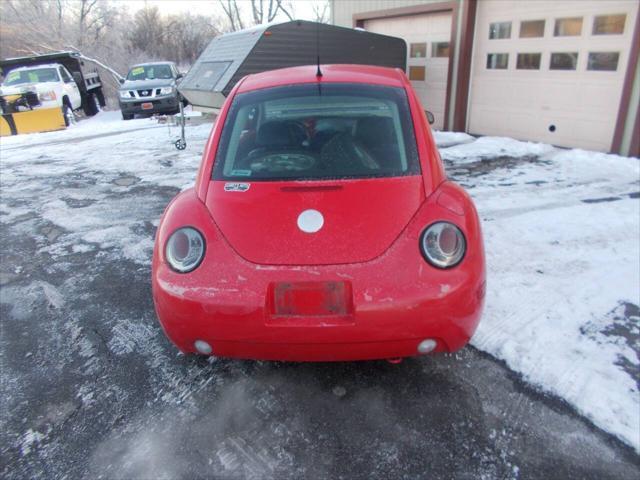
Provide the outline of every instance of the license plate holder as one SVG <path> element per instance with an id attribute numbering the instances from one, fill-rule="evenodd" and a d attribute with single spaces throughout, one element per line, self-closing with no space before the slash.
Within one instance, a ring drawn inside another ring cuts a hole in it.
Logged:
<path id="1" fill-rule="evenodd" d="M 313 317 L 346 316 L 351 314 L 353 310 L 352 291 L 350 282 L 334 281 L 311 281 L 307 282 L 281 282 L 272 284 L 272 315 L 283 317 Z"/>
<path id="2" fill-rule="evenodd" d="M 153 103 L 149 102 L 146 102 L 141 104 L 141 108 L 144 110 L 149 110 L 153 109 Z"/>

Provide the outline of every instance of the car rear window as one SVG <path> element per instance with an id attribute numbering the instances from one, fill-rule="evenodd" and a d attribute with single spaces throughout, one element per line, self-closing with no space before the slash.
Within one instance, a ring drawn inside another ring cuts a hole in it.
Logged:
<path id="1" fill-rule="evenodd" d="M 234 99 L 225 123 L 214 166 L 213 178 L 217 180 L 247 180 L 258 181 L 281 180 L 309 180 L 403 176 L 420 174 L 420 169 L 413 127 L 406 92 L 401 88 L 355 84 L 306 84 L 260 90 L 237 95 Z"/>

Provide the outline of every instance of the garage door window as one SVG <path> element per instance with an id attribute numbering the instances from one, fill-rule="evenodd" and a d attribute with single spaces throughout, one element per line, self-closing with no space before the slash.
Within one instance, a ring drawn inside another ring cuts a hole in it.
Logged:
<path id="1" fill-rule="evenodd" d="M 449 57 L 450 51 L 449 42 L 437 42 L 432 44 L 432 54 L 431 52 L 432 57 L 438 58 Z"/>
<path id="2" fill-rule="evenodd" d="M 534 20 L 530 21 L 525 21 L 521 22 L 520 27 L 520 38 L 536 38 L 544 36 L 545 20 Z"/>
<path id="3" fill-rule="evenodd" d="M 550 70 L 576 70 L 578 56 L 578 52 L 562 52 L 560 53 L 552 53 L 550 63 Z"/>
<path id="4" fill-rule="evenodd" d="M 590 52 L 588 58 L 588 62 L 587 69 L 594 71 L 616 71 L 617 69 L 619 58 L 619 52 Z"/>
<path id="5" fill-rule="evenodd" d="M 487 69 L 508 69 L 508 53 L 493 53 L 487 55 Z"/>
<path id="6" fill-rule="evenodd" d="M 410 57 L 415 58 L 422 58 L 426 57 L 427 45 L 426 43 L 412 43 L 410 46 Z"/>
<path id="7" fill-rule="evenodd" d="M 526 70 L 539 70 L 541 63 L 541 53 L 519 53 L 517 56 L 517 64 L 516 68 Z"/>
<path id="8" fill-rule="evenodd" d="M 511 22 L 496 22 L 490 24 L 489 35 L 489 39 L 509 39 L 511 36 Z"/>
<path id="9" fill-rule="evenodd" d="M 582 29 L 582 24 L 583 20 L 582 17 L 576 17 L 574 18 L 566 18 L 556 19 L 554 31 L 554 36 L 577 36 L 581 35 Z"/>
<path id="10" fill-rule="evenodd" d="M 624 27 L 626 18 L 626 14 L 619 14 L 617 15 L 607 15 L 597 16 L 594 18 L 593 29 L 592 31 L 593 35 L 599 35 L 622 34 L 624 31 Z"/>
<path id="11" fill-rule="evenodd" d="M 425 79 L 425 67 L 421 66 L 410 66 L 409 69 L 409 79 L 413 81 L 424 81 Z"/>

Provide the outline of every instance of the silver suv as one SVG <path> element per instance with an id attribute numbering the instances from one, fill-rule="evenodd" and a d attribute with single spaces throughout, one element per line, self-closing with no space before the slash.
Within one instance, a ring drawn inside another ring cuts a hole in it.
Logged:
<path id="1" fill-rule="evenodd" d="M 162 113 L 173 114 L 179 112 L 179 102 L 181 98 L 177 90 L 177 85 L 183 76 L 177 69 L 174 62 L 154 62 L 135 65 L 130 69 L 125 79 L 121 79 L 121 86 L 119 90 L 119 102 L 123 120 L 130 120 L 137 114 L 149 115 L 156 113 Z"/>

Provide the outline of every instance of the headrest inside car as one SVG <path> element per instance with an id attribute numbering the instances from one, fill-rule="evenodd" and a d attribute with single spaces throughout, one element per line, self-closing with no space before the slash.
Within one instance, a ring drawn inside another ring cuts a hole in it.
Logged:
<path id="1" fill-rule="evenodd" d="M 387 117 L 371 116 L 359 119 L 356 125 L 355 138 L 367 145 L 373 145 L 392 144 L 397 142 L 393 134 L 394 130 L 391 118 Z"/>
<path id="2" fill-rule="evenodd" d="M 296 146 L 296 137 L 289 122 L 281 121 L 270 121 L 265 123 L 258 129 L 256 137 L 256 144 L 261 147 L 288 146 Z"/>

